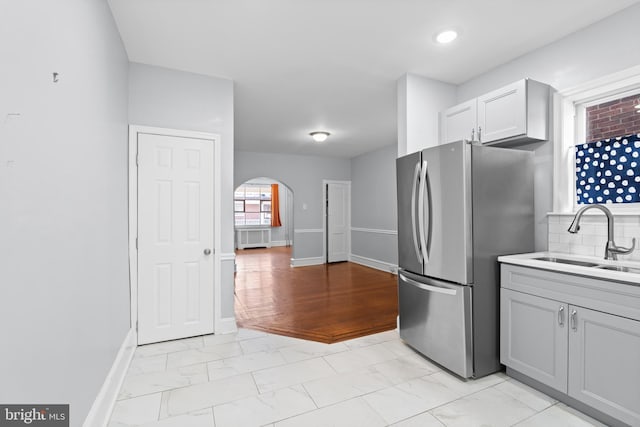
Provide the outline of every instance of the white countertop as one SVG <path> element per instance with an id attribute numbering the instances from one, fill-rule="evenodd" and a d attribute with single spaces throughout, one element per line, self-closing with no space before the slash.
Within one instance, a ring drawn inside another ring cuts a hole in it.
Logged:
<path id="1" fill-rule="evenodd" d="M 603 265 L 624 266 L 640 270 L 640 262 L 607 260 L 599 257 L 593 257 L 551 252 L 538 252 L 525 254 L 507 255 L 498 257 L 498 261 L 504 263 L 571 274 L 578 275 L 622 282 L 640 287 L 640 274 L 636 273 L 611 270 L 546 261 L 535 259 L 545 257 L 571 260 L 595 263 L 599 265 Z"/>

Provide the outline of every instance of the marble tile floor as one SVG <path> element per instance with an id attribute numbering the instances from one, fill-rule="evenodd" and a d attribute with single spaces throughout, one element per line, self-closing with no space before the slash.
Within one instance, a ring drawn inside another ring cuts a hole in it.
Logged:
<path id="1" fill-rule="evenodd" d="M 137 349 L 111 416 L 109 427 L 135 426 L 156 427 L 338 426 L 353 427 L 395 426 L 402 427 L 482 426 L 563 427 L 603 426 L 599 422 L 500 373 L 476 380 L 462 381 L 426 360 L 403 343 L 395 330 L 333 344 L 326 344 L 264 333 L 241 328 L 236 334 L 212 335 L 143 346 Z"/>

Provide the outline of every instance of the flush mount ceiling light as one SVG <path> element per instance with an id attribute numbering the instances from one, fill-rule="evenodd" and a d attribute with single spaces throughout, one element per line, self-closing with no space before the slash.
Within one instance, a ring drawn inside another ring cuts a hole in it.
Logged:
<path id="1" fill-rule="evenodd" d="M 327 139 L 330 134 L 329 132 L 323 131 L 314 131 L 309 134 L 313 139 L 316 142 L 323 142 Z"/>
<path id="2" fill-rule="evenodd" d="M 445 44 L 449 43 L 453 41 L 457 38 L 458 34 L 456 31 L 452 30 L 446 30 L 438 33 L 435 37 L 436 41 L 441 44 Z"/>

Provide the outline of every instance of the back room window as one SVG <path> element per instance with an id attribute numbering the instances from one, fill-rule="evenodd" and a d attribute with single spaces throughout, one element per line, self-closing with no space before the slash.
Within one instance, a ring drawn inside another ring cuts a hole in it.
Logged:
<path id="1" fill-rule="evenodd" d="M 271 225 L 271 188 L 270 184 L 244 184 L 236 189 L 234 195 L 234 210 L 235 226 L 250 226 Z"/>
<path id="2" fill-rule="evenodd" d="M 600 203 L 613 204 L 640 203 L 640 93 L 635 93 L 596 104 L 591 103 L 582 105 L 585 125 L 583 143 L 575 146 L 576 181 L 576 200 L 578 204 L 591 204 Z"/>

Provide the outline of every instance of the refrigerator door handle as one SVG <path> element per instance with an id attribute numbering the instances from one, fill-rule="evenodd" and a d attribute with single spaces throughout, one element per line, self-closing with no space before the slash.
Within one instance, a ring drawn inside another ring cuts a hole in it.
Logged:
<path id="1" fill-rule="evenodd" d="M 438 286 L 436 285 L 431 285 L 419 282 L 411 279 L 400 273 L 399 272 L 399 277 L 404 281 L 408 283 L 421 289 L 442 294 L 455 295 L 457 294 L 457 290 Z"/>
<path id="2" fill-rule="evenodd" d="M 428 161 L 424 160 L 422 166 L 419 195 L 418 203 L 419 203 L 418 209 L 419 221 L 418 220 L 419 228 L 419 234 L 421 247 L 423 258 L 425 263 L 428 263 L 429 259 L 428 249 L 427 246 L 425 218 L 425 207 L 424 203 L 425 199 L 425 194 L 427 186 L 427 162 Z"/>
<path id="3" fill-rule="evenodd" d="M 416 163 L 413 180 L 412 186 L 411 205 L 411 216 L 412 234 L 412 238 L 416 255 L 421 264 L 423 261 L 422 252 L 419 244 L 417 236 L 419 232 L 416 227 L 416 217 L 415 213 L 416 209 L 416 194 L 418 190 L 418 185 L 420 173 L 420 162 Z"/>

